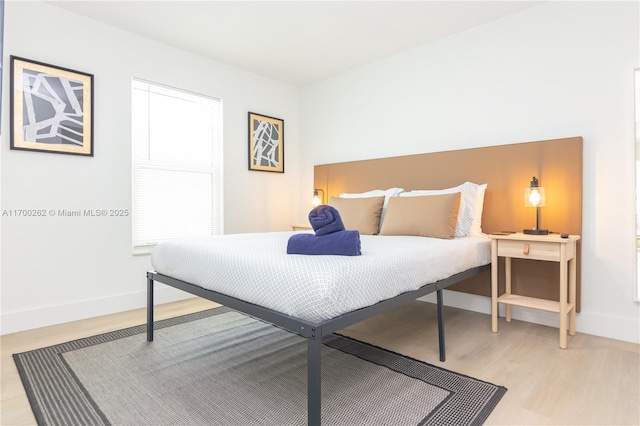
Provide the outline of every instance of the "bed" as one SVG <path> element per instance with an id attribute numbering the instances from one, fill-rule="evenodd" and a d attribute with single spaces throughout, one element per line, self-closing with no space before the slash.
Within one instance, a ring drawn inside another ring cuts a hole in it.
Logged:
<path id="1" fill-rule="evenodd" d="M 154 252 L 154 271 L 147 272 L 148 288 L 148 316 L 147 341 L 153 341 L 153 298 L 154 282 L 160 282 L 219 303 L 307 338 L 308 412 L 308 425 L 319 425 L 321 416 L 321 342 L 323 337 L 350 325 L 433 292 L 437 293 L 438 328 L 440 360 L 445 362 L 444 322 L 442 310 L 442 290 L 473 275 L 488 269 L 490 261 L 490 243 L 487 237 L 477 236 L 448 240 L 410 236 L 380 236 L 362 235 L 362 256 L 311 256 L 286 254 L 287 240 L 294 232 L 276 232 L 259 234 L 241 234 L 174 241 L 159 245 Z"/>
<path id="2" fill-rule="evenodd" d="M 443 238 L 408 235 L 361 235 L 362 256 L 311 256 L 286 254 L 286 242 L 294 232 L 272 232 L 260 234 L 241 234 L 174 241 L 158 245 L 151 256 L 154 270 L 147 273 L 148 308 L 147 313 L 147 341 L 153 341 L 154 282 L 160 282 L 213 301 L 275 325 L 307 339 L 307 373 L 308 425 L 321 424 L 321 374 L 320 355 L 322 338 L 338 330 L 431 293 L 436 293 L 440 361 L 445 361 L 444 322 L 442 311 L 444 289 L 475 280 L 473 286 L 489 290 L 490 240 L 480 232 Z M 316 187 L 323 183 L 326 196 L 345 194 L 343 164 L 315 168 Z M 466 172 L 464 168 L 443 173 L 448 176 L 444 182 L 461 182 Z M 481 212 L 483 226 L 486 217 L 491 224 L 497 209 L 489 204 Z M 505 183 L 488 177 L 487 201 L 491 199 L 492 181 L 496 188 L 503 188 Z M 543 147 L 555 151 L 563 142 L 546 141 Z M 580 145 L 580 175 L 582 138 L 574 138 L 568 141 L 572 148 Z M 378 163 L 366 175 L 381 175 Z M 359 191 L 368 189 L 358 186 L 358 178 L 349 177 Z M 395 183 L 376 183 L 378 188 L 392 187 Z M 539 163 L 533 172 L 525 171 L 527 175 L 541 171 Z M 361 166 L 347 168 L 350 175 Z M 522 149 L 531 150 L 531 144 L 523 144 Z M 466 155 L 477 157 L 478 151 Z M 537 142 L 534 149 L 542 147 Z"/>

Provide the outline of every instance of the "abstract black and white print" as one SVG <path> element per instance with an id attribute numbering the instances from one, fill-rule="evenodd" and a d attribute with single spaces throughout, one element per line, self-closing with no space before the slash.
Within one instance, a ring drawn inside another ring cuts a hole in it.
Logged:
<path id="1" fill-rule="evenodd" d="M 284 173 L 284 120 L 249 112 L 249 169 L 253 170 L 268 171 Z"/>
<path id="2" fill-rule="evenodd" d="M 260 166 L 277 168 L 280 160 L 279 145 L 279 134 L 280 130 L 277 124 L 257 119 L 253 121 L 253 136 L 254 144 L 252 157 L 254 164 Z"/>
<path id="3" fill-rule="evenodd" d="M 10 92 L 11 120 L 11 149 L 26 150 L 93 156 L 93 75 L 22 58 L 11 55 L 11 88 Z"/>
<path id="4" fill-rule="evenodd" d="M 23 74 L 23 139 L 27 141 L 50 144 L 68 144 L 83 146 L 84 141 L 83 134 L 84 125 L 83 102 L 84 86 L 83 82 L 66 77 L 62 77 L 39 71 L 24 69 Z"/>

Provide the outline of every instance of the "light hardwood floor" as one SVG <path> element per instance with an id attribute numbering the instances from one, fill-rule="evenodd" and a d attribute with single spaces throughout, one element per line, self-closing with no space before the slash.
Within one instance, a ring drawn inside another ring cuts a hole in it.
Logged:
<path id="1" fill-rule="evenodd" d="M 345 334 L 466 375 L 504 386 L 509 389 L 485 424 L 490 425 L 640 425 L 640 345 L 582 334 L 569 337 L 567 350 L 558 349 L 558 329 L 515 321 L 507 324 L 501 317 L 498 334 L 490 332 L 491 316 L 452 308 L 445 308 L 446 323 L 447 359 L 443 364 L 438 359 L 435 305 L 422 302 L 414 302 L 343 330 Z M 123 313 L 100 317 L 8 335 L 1 337 L 1 383 L 0 424 L 4 426 L 31 425 L 35 422 L 11 355 L 16 353 L 144 323 L 146 312 L 142 309 Z M 196 298 L 155 307 L 157 320 L 217 306 L 203 299 Z"/>

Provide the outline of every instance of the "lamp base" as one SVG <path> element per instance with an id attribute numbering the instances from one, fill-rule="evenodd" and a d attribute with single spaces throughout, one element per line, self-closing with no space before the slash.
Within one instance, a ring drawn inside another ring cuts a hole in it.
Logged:
<path id="1" fill-rule="evenodd" d="M 548 235 L 549 233 L 549 231 L 547 230 L 535 229 L 524 229 L 523 232 L 524 234 L 535 235 Z"/>

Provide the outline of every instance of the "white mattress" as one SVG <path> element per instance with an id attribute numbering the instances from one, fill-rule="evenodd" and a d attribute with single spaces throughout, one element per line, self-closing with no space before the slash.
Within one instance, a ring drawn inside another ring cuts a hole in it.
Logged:
<path id="1" fill-rule="evenodd" d="M 287 240 L 294 232 L 238 234 L 176 240 L 160 244 L 152 252 L 151 261 L 156 272 L 296 317 L 317 323 L 420 287 L 474 267 L 491 263 L 490 239 L 483 236 L 456 238 L 452 240 L 407 236 L 378 236 L 360 235 L 362 256 L 328 256 L 290 255 L 286 254 Z"/>

